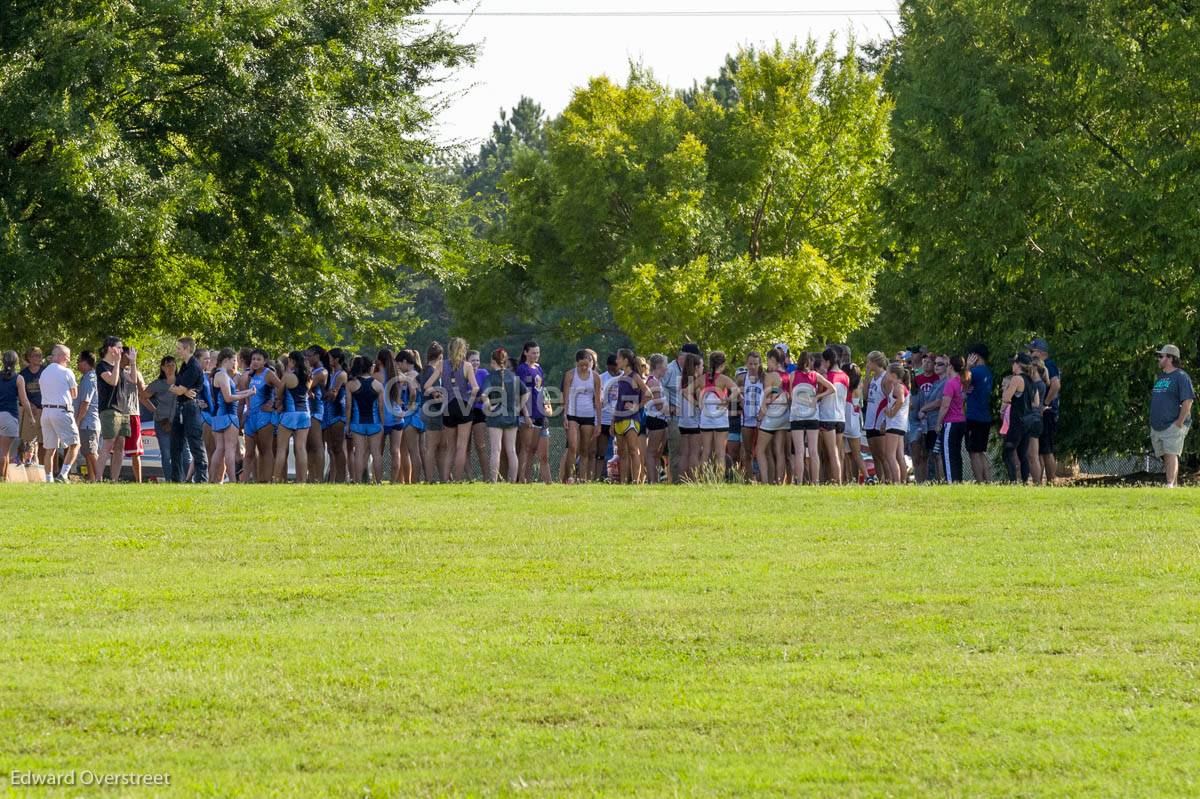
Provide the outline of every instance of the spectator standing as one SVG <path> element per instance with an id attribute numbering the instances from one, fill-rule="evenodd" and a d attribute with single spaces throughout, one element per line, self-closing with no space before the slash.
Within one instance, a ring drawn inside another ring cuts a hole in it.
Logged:
<path id="1" fill-rule="evenodd" d="M 128 383 L 126 387 L 126 408 L 130 421 L 130 435 L 126 437 L 124 455 L 130 459 L 133 479 L 135 483 L 142 483 L 142 455 L 144 454 L 141 418 L 141 398 L 147 388 L 144 377 L 131 361 L 128 354 L 131 349 L 127 346 L 121 360 L 123 377 Z"/>
<path id="2" fill-rule="evenodd" d="M 166 482 L 171 479 L 172 467 L 170 437 L 177 403 L 175 395 L 170 390 L 175 383 L 176 369 L 175 356 L 167 355 L 160 360 L 160 370 L 157 378 L 148 385 L 143 400 L 151 411 L 154 419 L 155 436 L 160 454 L 160 461 L 163 478 Z M 185 448 L 185 470 L 189 454 Z"/>
<path id="3" fill-rule="evenodd" d="M 14 350 L 8 350 L 3 353 L 3 368 L 0 372 L 0 481 L 7 480 L 12 444 L 20 438 L 20 419 L 22 410 L 18 392 L 18 355 Z"/>
<path id="4" fill-rule="evenodd" d="M 967 362 L 970 378 L 965 387 L 966 392 L 964 405 L 966 438 L 966 445 L 975 482 L 986 483 L 990 481 L 990 461 L 986 453 L 992 424 L 991 401 L 993 386 L 993 375 L 987 364 L 989 350 L 985 344 L 980 343 L 972 347 L 968 354 Z"/>
<path id="5" fill-rule="evenodd" d="M 1048 374 L 1048 392 L 1044 402 L 1042 430 L 1038 441 L 1039 455 L 1046 482 L 1052 485 L 1057 475 L 1057 466 L 1055 450 L 1056 433 L 1059 414 L 1059 399 L 1061 391 L 1061 373 L 1055 361 L 1049 357 L 1049 344 L 1044 338 L 1035 338 L 1028 347 L 1030 355 L 1041 360 Z"/>
<path id="6" fill-rule="evenodd" d="M 20 371 L 17 385 L 21 406 L 20 432 L 22 456 L 24 463 L 28 465 L 36 460 L 40 463 L 44 457 L 44 452 L 41 448 L 41 437 L 40 422 L 42 402 L 39 382 L 44 357 L 41 348 L 31 346 L 25 353 L 26 366 Z"/>
<path id="7" fill-rule="evenodd" d="M 1163 459 L 1166 476 L 1166 486 L 1173 489 L 1177 484 L 1180 459 L 1186 436 L 1192 425 L 1191 413 L 1195 397 L 1194 387 L 1189 375 L 1179 367 L 1180 351 L 1177 346 L 1169 344 L 1156 351 L 1160 371 L 1152 389 L 1150 408 L 1151 441 L 1155 455 Z"/>
<path id="8" fill-rule="evenodd" d="M 76 422 L 80 437 L 80 451 L 85 460 L 88 481 L 99 482 L 102 476 L 99 460 L 100 421 L 96 371 L 96 359 L 92 352 L 85 350 L 79 354 L 76 366 L 81 375 L 74 405 Z"/>
<path id="9" fill-rule="evenodd" d="M 125 380 L 121 367 L 122 341 L 114 335 L 104 340 L 101 350 L 101 359 L 96 369 L 101 438 L 99 465 L 101 470 L 107 462 L 109 470 L 109 480 L 115 483 L 119 480 L 123 463 L 125 439 L 130 435 L 130 420 L 127 412 L 128 402 L 127 393 L 129 383 Z M 131 349 L 131 358 L 136 359 L 136 351 Z"/>
<path id="10" fill-rule="evenodd" d="M 176 398 L 176 407 L 173 419 L 170 442 L 171 450 L 171 482 L 182 482 L 184 478 L 184 447 L 190 452 L 193 467 L 192 480 L 197 483 L 208 483 L 208 458 L 205 446 L 202 413 L 196 399 L 205 393 L 205 380 L 201 365 L 195 354 L 195 340 L 184 336 L 177 341 L 176 356 L 180 364 L 175 383 L 169 390 Z"/>
<path id="11" fill-rule="evenodd" d="M 74 401 L 77 394 L 77 381 L 74 373 L 67 364 L 70 359 L 70 350 L 65 345 L 57 344 L 52 348 L 51 362 L 40 371 L 39 380 L 42 405 L 41 416 L 42 440 L 45 452 L 43 461 L 46 482 L 68 482 L 68 476 L 80 449 L 80 437 L 74 414 Z M 60 470 L 56 473 L 55 460 L 60 446 L 65 450 Z"/>

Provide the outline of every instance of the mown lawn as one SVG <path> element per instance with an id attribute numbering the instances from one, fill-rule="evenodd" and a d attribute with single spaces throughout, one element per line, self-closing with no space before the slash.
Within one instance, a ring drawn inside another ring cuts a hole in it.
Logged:
<path id="1" fill-rule="evenodd" d="M 1149 489 L 848 489 L 540 487 L 101 487 L 1 485 L 3 646 L 0 650 L 0 787 L 13 771 L 168 772 L 171 788 L 124 788 L 130 796 L 387 796 L 479 794 L 950 796 L 1197 795 L 1200 777 L 1200 491 Z M 58 790 L 7 789 L 15 795 L 55 796 Z"/>

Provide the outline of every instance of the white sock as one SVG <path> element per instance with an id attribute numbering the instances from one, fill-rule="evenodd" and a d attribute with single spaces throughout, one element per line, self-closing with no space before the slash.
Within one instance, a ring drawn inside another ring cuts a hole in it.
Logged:
<path id="1" fill-rule="evenodd" d="M 45 475 L 45 482 L 49 482 L 52 483 L 53 481 L 53 476 L 50 472 Z"/>
<path id="2" fill-rule="evenodd" d="M 70 466 L 63 466 L 59 473 L 59 477 L 64 480 L 68 478 L 70 471 Z"/>

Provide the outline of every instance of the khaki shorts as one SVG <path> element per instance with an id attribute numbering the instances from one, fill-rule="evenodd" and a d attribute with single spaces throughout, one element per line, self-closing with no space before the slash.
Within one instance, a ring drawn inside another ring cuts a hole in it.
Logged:
<path id="1" fill-rule="evenodd" d="M 41 426 L 39 421 L 27 411 L 23 409 L 21 410 L 20 431 L 20 437 L 23 444 L 28 445 L 32 442 L 41 442 Z"/>
<path id="2" fill-rule="evenodd" d="M 1166 430 L 1160 431 L 1151 429 L 1151 441 L 1155 456 L 1160 458 L 1166 455 L 1181 456 L 1185 439 L 1191 425 L 1186 425 L 1181 428 L 1172 423 Z"/>
<path id="3" fill-rule="evenodd" d="M 105 440 L 112 440 L 131 436 L 131 427 L 129 415 L 113 409 L 100 410 L 101 432 L 101 438 Z"/>
<path id="4" fill-rule="evenodd" d="M 80 443 L 79 432 L 73 414 L 65 410 L 53 408 L 45 408 L 42 413 L 41 423 L 43 446 L 49 450 L 74 446 Z"/>
<path id="5" fill-rule="evenodd" d="M 81 447 L 81 453 L 85 455 L 99 455 L 99 429 L 92 428 L 79 430 Z"/>

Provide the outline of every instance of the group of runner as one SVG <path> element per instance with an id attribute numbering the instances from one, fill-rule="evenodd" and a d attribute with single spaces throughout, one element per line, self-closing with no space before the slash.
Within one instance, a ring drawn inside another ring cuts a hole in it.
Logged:
<path id="1" fill-rule="evenodd" d="M 119 479 L 127 456 L 137 481 L 141 479 L 141 406 L 152 412 L 166 479 L 175 481 L 308 482 L 383 481 L 383 451 L 389 451 L 393 483 L 456 481 L 472 477 L 471 455 L 486 480 L 665 482 L 733 477 L 765 483 L 909 482 L 962 482 L 964 443 L 976 481 L 989 481 L 993 387 L 986 346 L 973 346 L 966 356 L 934 354 L 917 347 L 890 357 L 871 351 L 860 369 L 844 345 L 793 354 L 785 343 L 746 355 L 742 366 L 732 367 L 725 354 L 686 343 L 673 358 L 621 349 L 601 361 L 596 351 L 581 349 L 559 385 L 547 385 L 536 341 L 511 354 L 498 347 L 486 359 L 459 337 L 425 351 L 384 349 L 370 357 L 316 346 L 274 357 L 259 348 L 196 350 L 192 339 L 179 339 L 176 353 L 159 359 L 156 379 L 146 382 L 133 349 L 110 336 L 95 355 L 84 351 L 75 362 L 81 376 L 77 389 L 66 348 L 58 345 L 44 368 L 41 351 L 31 348 L 18 372 L 15 352 L 6 353 L 0 380 L 0 447 L 6 454 L 19 436 L 26 462 L 38 456 L 49 479 L 64 478 L 80 450 L 91 479 Z M 1055 474 L 1054 445 L 1061 377 L 1040 338 L 1013 359 L 1001 394 L 1004 459 L 1010 481 L 1052 482 Z M 549 460 L 550 419 L 561 414 L 567 441 L 562 457 L 553 470 Z"/>

